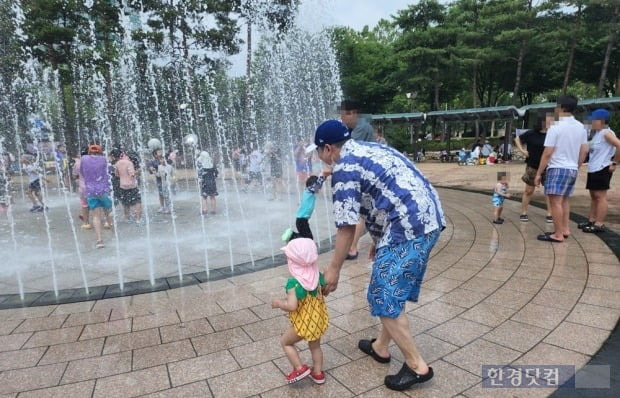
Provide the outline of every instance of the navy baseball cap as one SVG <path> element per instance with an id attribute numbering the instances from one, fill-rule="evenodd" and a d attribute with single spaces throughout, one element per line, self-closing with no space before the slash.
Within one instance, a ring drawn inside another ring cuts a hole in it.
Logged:
<path id="1" fill-rule="evenodd" d="M 603 120 L 607 123 L 610 119 L 610 113 L 608 110 L 604 109 L 600 108 L 602 109 L 597 109 L 592 112 L 588 117 L 588 120 L 592 121 L 593 120 Z"/>
<path id="2" fill-rule="evenodd" d="M 307 152 L 326 145 L 346 140 L 352 137 L 348 128 L 339 120 L 327 120 L 317 127 L 315 134 L 314 144 L 309 146 L 306 150 Z"/>

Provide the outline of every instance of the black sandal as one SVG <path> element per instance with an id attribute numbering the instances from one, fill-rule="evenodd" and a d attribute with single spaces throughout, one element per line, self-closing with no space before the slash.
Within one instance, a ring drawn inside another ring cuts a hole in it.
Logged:
<path id="1" fill-rule="evenodd" d="M 377 340 L 374 338 L 370 340 L 363 339 L 358 342 L 358 347 L 361 351 L 370 356 L 375 360 L 380 363 L 389 363 L 391 359 L 391 356 L 386 357 L 382 357 L 377 354 L 372 347 L 372 343 Z"/>
<path id="2" fill-rule="evenodd" d="M 602 233 L 606 231 L 604 225 L 598 226 L 595 224 L 591 224 L 593 225 L 584 226 L 582 230 L 586 233 Z"/>
<path id="3" fill-rule="evenodd" d="M 593 225 L 594 223 L 590 221 L 585 221 L 587 222 L 582 222 L 577 225 L 579 229 L 584 229 L 582 228 L 587 227 Z"/>

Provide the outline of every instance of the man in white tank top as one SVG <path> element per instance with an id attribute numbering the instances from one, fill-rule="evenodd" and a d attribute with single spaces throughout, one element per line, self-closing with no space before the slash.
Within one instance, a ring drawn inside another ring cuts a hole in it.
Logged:
<path id="1" fill-rule="evenodd" d="M 569 222 L 570 207 L 569 198 L 573 193 L 578 170 L 584 160 L 588 150 L 586 128 L 574 118 L 573 113 L 577 107 L 577 98 L 571 95 L 558 97 L 555 112 L 559 120 L 549 128 L 544 143 L 545 147 L 535 179 L 536 186 L 540 185 L 542 173 L 546 171 L 545 195 L 549 196 L 555 231 L 550 234 L 542 234 L 537 237 L 538 240 L 553 242 L 561 242 L 570 235 Z"/>
<path id="2" fill-rule="evenodd" d="M 589 151 L 588 174 L 586 186 L 590 193 L 591 199 L 589 221 L 578 225 L 585 233 L 599 233 L 605 231 L 604 222 L 608 210 L 607 193 L 610 186 L 610 182 L 612 175 L 616 169 L 617 162 L 620 161 L 620 141 L 612 130 L 607 125 L 610 119 L 610 112 L 604 109 L 597 109 L 591 113 L 589 117 L 593 134 L 588 142 L 589 146 Z"/>

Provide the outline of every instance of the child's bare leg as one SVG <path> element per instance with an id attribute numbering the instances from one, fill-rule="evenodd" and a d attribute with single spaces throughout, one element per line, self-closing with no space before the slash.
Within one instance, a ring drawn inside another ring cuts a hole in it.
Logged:
<path id="1" fill-rule="evenodd" d="M 82 220 L 84 224 L 90 225 L 90 212 L 88 207 L 83 207 L 82 210 L 83 220 Z"/>
<path id="2" fill-rule="evenodd" d="M 32 190 L 28 189 L 27 191 L 27 195 L 28 197 L 31 201 L 33 205 L 34 206 L 38 205 L 37 204 L 34 194 L 34 192 Z"/>
<path id="3" fill-rule="evenodd" d="M 289 361 L 294 369 L 300 369 L 302 366 L 301 360 L 298 352 L 295 346 L 296 343 L 303 339 L 297 335 L 293 327 L 290 327 L 284 334 L 281 338 L 280 342 L 283 349 Z"/>
<path id="4" fill-rule="evenodd" d="M 312 372 L 315 374 L 318 374 L 322 372 L 323 362 L 323 355 L 322 350 L 320 344 L 320 339 L 313 341 L 308 343 L 309 348 L 311 353 L 313 364 L 313 368 Z"/>
<path id="5" fill-rule="evenodd" d="M 97 241 L 97 242 L 101 242 L 103 241 L 102 236 L 102 230 L 101 232 L 102 227 L 101 223 L 102 209 L 100 208 L 96 208 L 92 210 L 93 218 L 93 225 L 95 230 Z"/>
<path id="6" fill-rule="evenodd" d="M 214 214 L 216 211 L 216 201 L 215 196 L 211 196 L 209 197 L 211 204 L 211 210 Z"/>
<path id="7" fill-rule="evenodd" d="M 133 206 L 134 216 L 136 221 L 140 221 L 142 216 L 142 214 L 141 203 L 139 202 Z"/>
<path id="8" fill-rule="evenodd" d="M 503 207 L 498 207 L 497 209 L 498 211 L 497 218 L 500 218 L 502 213 Z"/>
<path id="9" fill-rule="evenodd" d="M 494 211 L 493 220 L 498 220 L 501 213 L 500 207 L 494 207 Z"/>
<path id="10" fill-rule="evenodd" d="M 45 207 L 43 200 L 41 191 L 37 191 L 35 194 L 37 199 L 43 208 L 44 207 Z"/>
<path id="11" fill-rule="evenodd" d="M 201 213 L 206 214 L 208 211 L 208 206 L 207 208 L 208 203 L 207 202 L 207 198 L 203 196 L 201 202 Z"/>

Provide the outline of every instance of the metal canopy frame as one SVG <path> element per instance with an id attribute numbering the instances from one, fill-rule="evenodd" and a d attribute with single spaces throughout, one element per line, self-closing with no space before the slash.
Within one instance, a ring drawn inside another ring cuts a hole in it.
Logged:
<path id="1" fill-rule="evenodd" d="M 524 117 L 529 111 L 543 109 L 554 109 L 556 105 L 553 101 L 548 103 L 532 104 L 517 108 L 514 106 L 502 106 L 482 108 L 475 108 L 439 111 L 434 111 L 427 113 L 418 112 L 410 113 L 384 114 L 369 115 L 371 120 L 376 123 L 383 125 L 388 124 L 398 124 L 421 125 L 431 120 L 436 119 L 442 122 L 464 122 L 485 121 L 502 120 L 507 121 Z M 578 111 L 583 112 L 587 112 L 599 108 L 605 108 L 611 110 L 620 110 L 620 97 L 605 97 L 585 100 L 578 102 Z"/>

